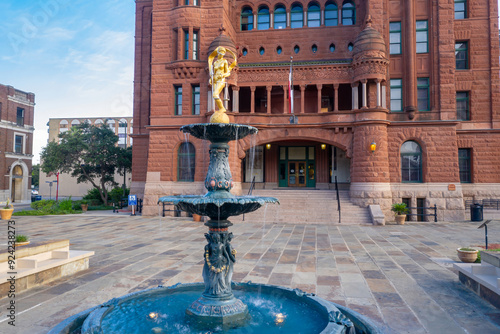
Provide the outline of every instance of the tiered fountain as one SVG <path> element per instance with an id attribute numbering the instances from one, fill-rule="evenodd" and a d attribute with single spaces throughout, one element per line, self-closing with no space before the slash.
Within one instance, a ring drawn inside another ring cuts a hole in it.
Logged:
<path id="1" fill-rule="evenodd" d="M 266 203 L 278 203 L 277 198 L 253 196 L 235 196 L 230 193 L 233 184 L 228 162 L 229 150 L 228 142 L 257 132 L 256 128 L 246 125 L 230 124 L 219 96 L 225 84 L 225 79 L 235 65 L 235 61 L 228 67 L 224 58 L 225 48 L 219 47 L 209 56 L 209 66 L 214 99 L 219 109 L 212 115 L 210 123 L 183 126 L 180 130 L 197 138 L 210 141 L 210 161 L 205 183 L 208 194 L 197 196 L 168 196 L 160 198 L 158 202 L 172 202 L 182 210 L 211 218 L 205 224 L 210 229 L 205 235 L 208 243 L 205 247 L 203 273 L 204 283 L 181 284 L 171 287 L 160 287 L 137 292 L 121 297 L 80 313 L 62 322 L 49 333 L 80 333 L 84 334 L 105 333 L 257 333 L 339 333 L 380 333 L 367 319 L 353 311 L 299 290 L 261 284 L 244 283 L 238 284 L 232 283 L 233 266 L 236 260 L 236 250 L 231 246 L 232 234 L 227 230 L 232 224 L 227 218 L 256 210 Z"/>

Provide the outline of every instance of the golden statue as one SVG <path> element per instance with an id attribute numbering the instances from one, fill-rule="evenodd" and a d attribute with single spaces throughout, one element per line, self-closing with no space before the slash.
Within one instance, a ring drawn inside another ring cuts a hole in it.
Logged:
<path id="1" fill-rule="evenodd" d="M 226 110 L 220 97 L 221 92 L 225 88 L 226 84 L 225 78 L 229 77 L 232 69 L 236 66 L 237 63 L 235 54 L 230 50 L 220 46 L 211 53 L 208 59 L 210 78 L 209 82 L 212 86 L 212 92 L 214 101 L 217 106 L 218 110 L 214 110 L 214 114 L 210 117 L 210 123 L 229 123 L 229 118 L 226 113 Z M 233 63 L 229 67 L 227 60 L 223 58 L 227 50 L 230 52 L 234 59 Z M 217 60 L 213 60 L 217 54 Z"/>

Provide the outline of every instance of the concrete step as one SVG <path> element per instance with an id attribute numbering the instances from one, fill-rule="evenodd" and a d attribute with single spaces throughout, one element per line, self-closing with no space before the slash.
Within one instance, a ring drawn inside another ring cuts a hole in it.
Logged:
<path id="1" fill-rule="evenodd" d="M 254 212 L 245 215 L 245 221 L 291 223 L 335 224 L 339 222 L 339 217 L 337 195 L 334 190 L 323 190 L 295 189 L 291 190 L 287 189 L 255 189 L 251 195 L 258 196 L 275 197 L 280 201 L 280 205 L 276 205 L 270 204 Z M 371 218 L 367 208 L 362 208 L 351 203 L 348 191 L 339 191 L 339 195 L 341 206 L 341 224 L 371 224 Z M 243 216 L 230 218 L 233 221 L 243 221 Z"/>

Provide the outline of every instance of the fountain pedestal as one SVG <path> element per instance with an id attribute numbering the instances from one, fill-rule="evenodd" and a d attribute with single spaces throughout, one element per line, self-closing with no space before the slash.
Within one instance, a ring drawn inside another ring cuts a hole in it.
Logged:
<path id="1" fill-rule="evenodd" d="M 232 246 L 230 242 L 234 235 L 228 231 L 228 227 L 233 224 L 227 220 L 218 221 L 210 220 L 206 224 L 209 228 L 209 233 L 204 234 L 209 244 L 205 245 L 203 276 L 205 287 L 202 297 L 193 302 L 186 312 L 189 322 L 194 324 L 199 327 L 213 328 L 219 326 L 226 328 L 239 327 L 244 325 L 248 319 L 248 307 L 240 300 L 234 297 L 231 286 L 233 271 L 233 265 L 236 261 L 236 251 Z"/>

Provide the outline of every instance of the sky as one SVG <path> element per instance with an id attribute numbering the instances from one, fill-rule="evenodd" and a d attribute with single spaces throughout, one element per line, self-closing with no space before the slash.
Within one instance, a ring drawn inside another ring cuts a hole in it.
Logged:
<path id="1" fill-rule="evenodd" d="M 39 156 L 48 139 L 48 118 L 77 117 L 132 116 L 135 12 L 135 1 L 131 0 L 0 0 L 0 83 L 27 92 L 33 92 L 35 96 L 35 104 L 33 163 L 39 162 Z"/>

